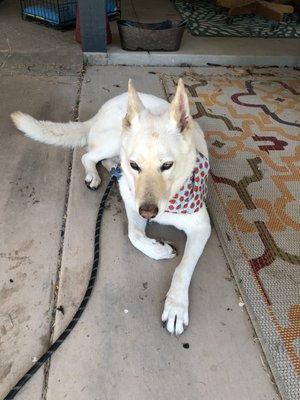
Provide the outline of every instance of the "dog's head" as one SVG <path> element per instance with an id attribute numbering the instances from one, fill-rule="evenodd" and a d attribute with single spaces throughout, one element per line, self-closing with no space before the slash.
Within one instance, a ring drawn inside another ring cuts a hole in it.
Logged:
<path id="1" fill-rule="evenodd" d="M 123 128 L 121 152 L 121 159 L 122 169 L 135 198 L 135 206 L 140 215 L 147 219 L 151 219 L 164 212 L 172 195 L 178 190 L 193 168 L 195 159 L 195 146 L 192 132 L 194 124 L 189 109 L 188 99 L 182 79 L 180 79 L 174 99 L 167 111 L 163 111 L 160 115 L 154 114 L 144 106 L 131 81 L 128 85 L 128 110 L 123 122 Z"/>

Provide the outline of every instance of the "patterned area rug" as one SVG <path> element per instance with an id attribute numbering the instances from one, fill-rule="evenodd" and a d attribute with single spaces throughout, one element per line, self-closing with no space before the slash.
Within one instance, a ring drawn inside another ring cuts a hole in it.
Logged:
<path id="1" fill-rule="evenodd" d="M 234 17 L 232 23 L 228 25 L 228 10 L 218 7 L 213 0 L 193 0 L 193 10 L 186 0 L 175 0 L 174 4 L 176 8 L 187 23 L 187 27 L 191 34 L 197 36 L 216 36 L 221 37 L 225 36 L 234 37 L 266 37 L 289 38 L 300 38 L 300 22 L 297 23 L 297 17 L 296 13 L 288 17 L 287 22 L 276 23 L 259 16 L 251 15 L 246 15 Z"/>
<path id="2" fill-rule="evenodd" d="M 251 74 L 244 70 L 232 70 L 224 68 L 198 68 L 196 73 L 187 73 L 183 75 L 189 95 L 193 117 L 198 120 L 204 131 L 209 144 L 211 169 L 208 206 L 225 253 L 240 289 L 242 296 L 266 355 L 277 384 L 284 398 L 291 400 L 300 400 L 300 125 L 300 80 L 296 78 L 297 72 L 289 69 L 275 70 L 253 70 Z M 167 75 L 163 80 L 167 93 L 172 97 L 178 77 Z"/>

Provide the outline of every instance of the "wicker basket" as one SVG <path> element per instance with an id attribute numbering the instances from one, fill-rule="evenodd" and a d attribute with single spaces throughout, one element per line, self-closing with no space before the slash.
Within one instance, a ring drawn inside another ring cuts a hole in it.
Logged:
<path id="1" fill-rule="evenodd" d="M 133 21 L 123 20 L 118 20 L 118 26 L 122 48 L 125 50 L 136 51 L 176 51 L 179 49 L 182 37 L 185 27 L 185 22 L 181 20 L 172 21 L 168 20 L 158 23 L 141 23 Z"/>

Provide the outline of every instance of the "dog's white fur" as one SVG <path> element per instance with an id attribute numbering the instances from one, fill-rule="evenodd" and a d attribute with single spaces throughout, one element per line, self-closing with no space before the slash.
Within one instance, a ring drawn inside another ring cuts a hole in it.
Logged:
<path id="1" fill-rule="evenodd" d="M 194 269 L 208 239 L 211 231 L 209 215 L 205 206 L 199 212 L 191 214 L 177 214 L 164 212 L 170 198 L 176 193 L 193 169 L 197 151 L 208 157 L 207 147 L 202 130 L 190 116 L 188 100 L 182 80 L 180 78 L 174 101 L 170 104 L 166 101 L 151 95 L 136 92 L 130 80 L 127 92 L 120 95 L 105 103 L 93 118 L 85 122 L 55 123 L 47 121 L 38 121 L 28 115 L 18 112 L 11 114 L 16 127 L 33 139 L 49 144 L 72 147 L 88 145 L 88 152 L 81 157 L 86 173 L 85 181 L 91 189 L 96 189 L 101 182 L 96 167 L 97 162 L 104 160 L 103 164 L 109 168 L 115 163 L 114 158 L 120 156 L 123 175 L 119 181 L 120 192 L 124 201 L 128 219 L 128 236 L 134 246 L 148 256 L 156 260 L 173 258 L 175 254 L 173 248 L 167 243 L 162 244 L 145 236 L 146 221 L 139 213 L 141 205 L 150 203 L 157 205 L 158 213 L 152 220 L 164 225 L 172 225 L 186 233 L 187 240 L 183 258 L 175 270 L 170 288 L 167 294 L 162 317 L 169 332 L 180 335 L 188 324 L 189 286 Z M 172 162 L 173 166 L 166 171 L 161 171 L 161 165 Z M 134 170 L 131 166 L 132 161 L 139 166 L 139 171 Z"/>

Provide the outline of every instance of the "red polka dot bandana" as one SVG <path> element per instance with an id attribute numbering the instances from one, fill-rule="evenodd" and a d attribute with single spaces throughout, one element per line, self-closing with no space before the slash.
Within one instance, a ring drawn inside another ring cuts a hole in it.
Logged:
<path id="1" fill-rule="evenodd" d="M 198 152 L 196 160 L 196 164 L 191 175 L 185 182 L 178 192 L 170 199 L 166 212 L 177 213 L 194 213 L 199 211 L 204 205 L 207 194 L 207 181 L 209 169 L 209 163 L 208 159 L 204 156 Z"/>

